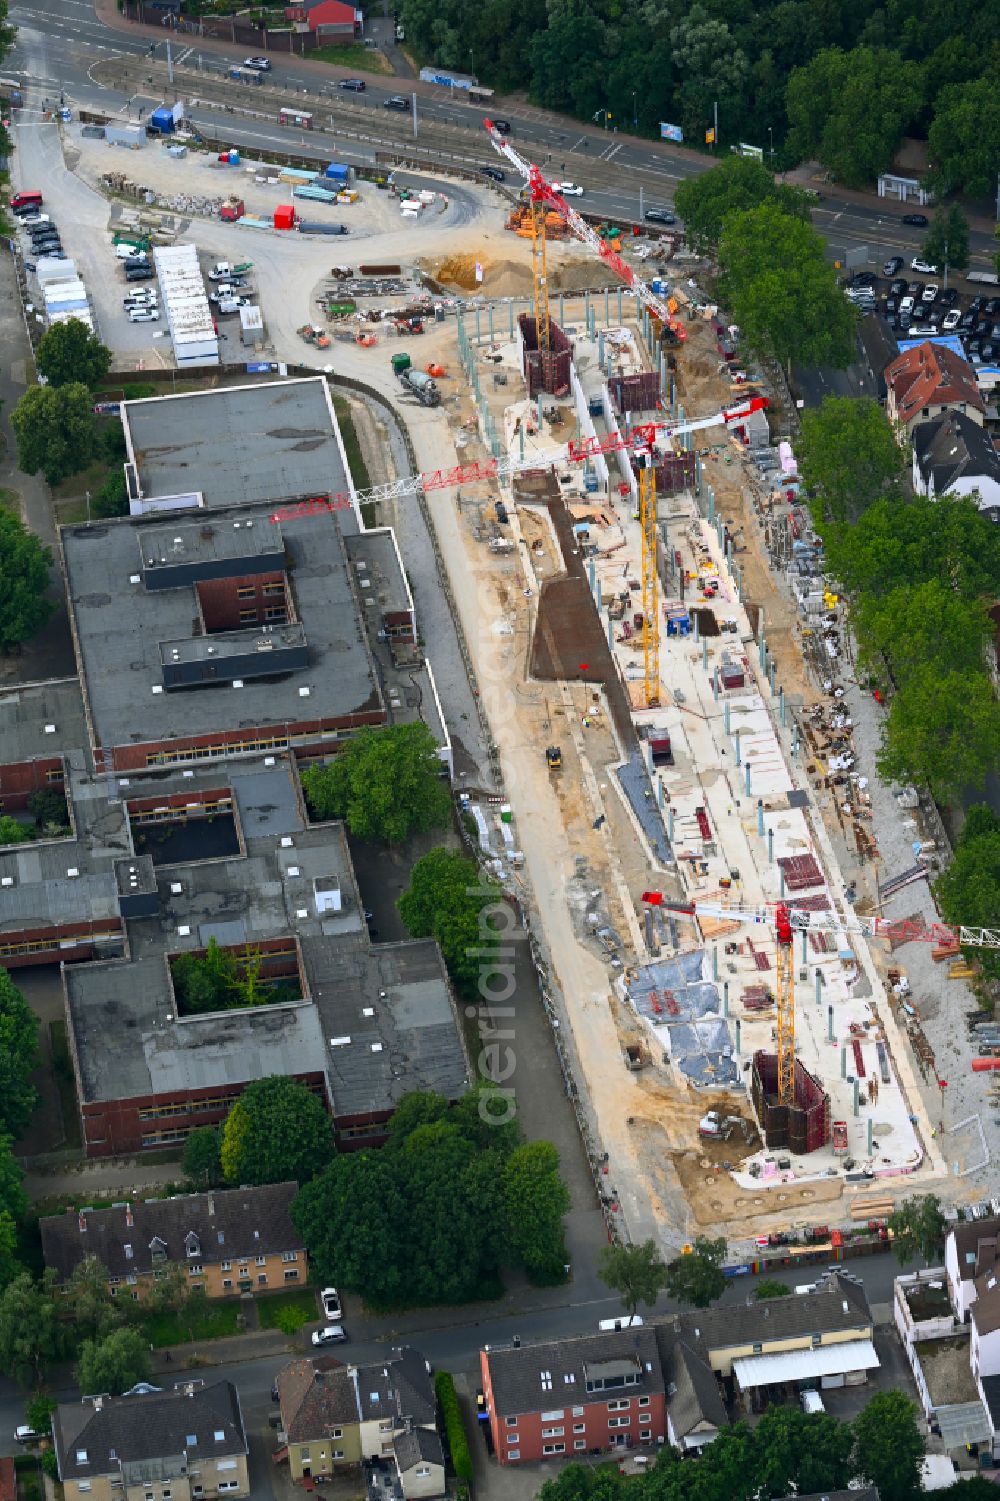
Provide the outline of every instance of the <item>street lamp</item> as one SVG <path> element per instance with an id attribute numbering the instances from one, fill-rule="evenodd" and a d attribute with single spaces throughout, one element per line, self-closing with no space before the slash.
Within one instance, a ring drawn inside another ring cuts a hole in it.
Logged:
<path id="1" fill-rule="evenodd" d="M 470 46 L 469 51 L 472 77 L 475 78 L 474 50 Z"/>
<path id="2" fill-rule="evenodd" d="M 607 109 L 602 109 L 595 112 L 592 118 L 595 122 L 596 121 L 603 116 L 604 122 L 604 129 L 608 130 L 608 122 L 611 117 Z"/>
<path id="3" fill-rule="evenodd" d="M 633 104 L 633 125 L 636 129 L 638 124 L 637 115 L 637 90 L 632 90 Z"/>
<path id="4" fill-rule="evenodd" d="M 773 140 L 773 127 L 768 126 L 769 143 L 770 145 L 769 154 L 772 159 L 774 155 Z"/>

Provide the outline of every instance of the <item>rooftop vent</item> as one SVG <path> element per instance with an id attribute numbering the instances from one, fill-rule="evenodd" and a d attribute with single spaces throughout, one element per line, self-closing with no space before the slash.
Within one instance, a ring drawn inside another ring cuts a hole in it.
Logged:
<path id="1" fill-rule="evenodd" d="M 52 734 L 56 732 L 56 725 L 53 723 L 47 723 L 44 727 L 44 732 L 47 734 Z"/>

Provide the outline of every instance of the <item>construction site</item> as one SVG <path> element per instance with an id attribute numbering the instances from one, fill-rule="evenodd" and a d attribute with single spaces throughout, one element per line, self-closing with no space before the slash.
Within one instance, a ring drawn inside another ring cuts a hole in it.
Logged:
<path id="1" fill-rule="evenodd" d="M 776 455 L 781 419 L 713 306 L 692 281 L 645 282 L 598 236 L 553 205 L 531 167 L 527 200 L 508 223 L 530 245 L 534 296 L 528 313 L 492 304 L 462 316 L 457 341 L 469 388 L 445 403 L 462 466 L 447 479 L 457 490 L 452 528 L 445 495 L 434 499 L 436 525 L 504 767 L 519 865 L 498 870 L 538 914 L 540 952 L 571 1034 L 568 1050 L 592 1132 L 595 1175 L 612 1232 L 676 1249 L 697 1233 L 726 1229 L 733 1245 L 786 1230 L 884 1220 L 895 1199 L 947 1174 L 888 979 L 886 948 L 842 868 L 822 813 L 863 826 L 864 788 L 836 765 L 837 701 L 803 659 L 804 634 L 791 613 L 770 623 L 754 600 L 754 570 L 767 571 L 764 528 L 750 538 L 759 454 Z M 552 285 L 547 241 L 553 215 L 616 273 L 616 285 L 573 300 Z"/>

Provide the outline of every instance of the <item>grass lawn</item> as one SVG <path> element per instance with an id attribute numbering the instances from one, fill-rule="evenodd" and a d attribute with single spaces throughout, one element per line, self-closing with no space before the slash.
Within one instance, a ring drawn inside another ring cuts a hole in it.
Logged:
<path id="1" fill-rule="evenodd" d="M 0 509 L 8 510 L 19 518 L 21 513 L 20 504 L 20 498 L 17 491 L 4 487 L 0 487 Z"/>
<path id="2" fill-rule="evenodd" d="M 371 481 L 361 450 L 351 411 L 350 403 L 346 398 L 331 389 L 331 394 L 336 415 L 340 427 L 349 468 L 356 489 L 366 489 L 370 487 Z M 361 508 L 365 525 L 370 527 L 376 525 L 375 508 L 373 504 L 363 504 Z"/>
<path id="3" fill-rule="evenodd" d="M 311 50 L 307 57 L 357 71 L 388 75 L 394 73 L 391 64 L 377 49 L 365 47 L 363 42 L 343 45 L 332 45 Z"/>
<path id="4" fill-rule="evenodd" d="M 307 1287 L 300 1287 L 258 1297 L 257 1306 L 261 1328 L 275 1328 L 289 1334 L 296 1332 L 306 1324 L 317 1320 L 320 1316 L 319 1304 L 314 1290 Z"/>
<path id="5" fill-rule="evenodd" d="M 237 1321 L 240 1311 L 239 1300 L 207 1300 L 199 1308 L 178 1314 L 170 1311 L 144 1311 L 139 1326 L 143 1334 L 155 1347 L 160 1348 L 187 1342 L 209 1340 L 237 1334 L 238 1330 Z"/>
<path id="6" fill-rule="evenodd" d="M 58 1090 L 64 1130 L 64 1143 L 65 1147 L 80 1148 L 81 1144 L 80 1118 L 75 1086 L 73 1068 L 68 1046 L 66 1021 L 59 1019 L 49 1023 L 53 1070 Z"/>

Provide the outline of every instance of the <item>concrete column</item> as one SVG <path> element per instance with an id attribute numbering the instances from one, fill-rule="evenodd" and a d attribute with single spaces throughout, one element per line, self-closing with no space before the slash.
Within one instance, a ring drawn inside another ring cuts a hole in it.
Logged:
<path id="1" fill-rule="evenodd" d="M 609 618 L 607 622 L 607 637 L 609 650 L 613 653 L 614 643 L 614 622 Z"/>
<path id="2" fill-rule="evenodd" d="M 652 778 L 654 771 L 653 754 L 651 742 L 647 740 L 644 744 L 646 768 L 648 775 Z"/>
<path id="3" fill-rule="evenodd" d="M 792 755 L 797 754 L 799 746 L 798 745 L 798 728 L 797 723 L 793 723 L 792 729 L 791 744 Z"/>
<path id="4" fill-rule="evenodd" d="M 717 664 L 713 669 L 712 681 L 713 691 L 713 699 L 718 702 L 719 692 L 719 670 Z"/>
<path id="5" fill-rule="evenodd" d="M 779 699 L 779 720 L 781 727 L 785 727 L 785 703 L 783 687 L 779 687 L 778 693 Z"/>
<path id="6" fill-rule="evenodd" d="M 623 289 L 619 286 L 617 289 L 617 320 L 619 324 L 623 321 Z"/>
<path id="7" fill-rule="evenodd" d="M 657 779 L 657 785 L 658 803 L 661 811 L 665 805 L 665 789 L 662 777 Z"/>
<path id="8" fill-rule="evenodd" d="M 860 1112 L 859 1082 L 856 1076 L 853 1081 L 853 1115 L 858 1116 Z"/>
<path id="9" fill-rule="evenodd" d="M 559 298 L 559 313 L 558 315 L 560 326 L 564 325 L 565 319 L 565 301 L 564 294 L 560 293 Z"/>
<path id="10" fill-rule="evenodd" d="M 702 669 L 707 671 L 708 665 L 708 643 L 707 638 L 702 638 Z"/>
<path id="11" fill-rule="evenodd" d="M 804 929 L 801 934 L 802 940 L 801 964 L 806 964 L 808 960 L 808 934 Z"/>
<path id="12" fill-rule="evenodd" d="M 519 455 L 522 462 L 525 458 L 525 435 L 523 423 L 522 423 L 519 429 Z"/>
<path id="13" fill-rule="evenodd" d="M 817 1006 L 822 1004 L 822 992 L 823 984 L 821 971 L 817 968 L 815 974 L 815 998 Z"/>
<path id="14" fill-rule="evenodd" d="M 713 981 L 718 981 L 719 975 L 718 949 L 717 945 L 713 945 L 712 954 L 712 959 Z"/>
<path id="15" fill-rule="evenodd" d="M 480 308 L 476 306 L 475 313 L 476 337 L 477 343 L 479 340 L 481 335 L 480 312 Z"/>
<path id="16" fill-rule="evenodd" d="M 591 313 L 590 300 L 590 295 L 588 291 L 585 295 L 584 303 L 585 317 L 585 325 L 589 331 L 590 326 Z"/>
<path id="17" fill-rule="evenodd" d="M 696 456 L 695 475 L 695 492 L 696 496 L 700 496 L 702 491 L 703 467 L 700 458 Z"/>
<path id="18" fill-rule="evenodd" d="M 659 376 L 661 395 L 665 393 L 668 382 L 668 373 L 665 353 L 661 351 L 659 358 Z"/>
<path id="19" fill-rule="evenodd" d="M 773 829 L 767 829 L 768 857 L 768 864 L 774 864 L 774 842 Z"/>
<path id="20" fill-rule="evenodd" d="M 487 307 L 488 319 L 488 329 L 491 342 L 493 341 L 494 335 L 494 313 L 493 304 L 491 303 Z"/>
<path id="21" fill-rule="evenodd" d="M 757 832 L 759 837 L 763 837 L 765 833 L 764 812 L 762 799 L 758 799 L 756 807 L 757 823 Z M 747 780 L 749 784 L 749 764 L 747 767 Z"/>
<path id="22" fill-rule="evenodd" d="M 774 694 L 775 690 L 776 668 L 776 661 L 772 658 L 769 663 L 769 680 L 771 693 Z"/>
<path id="23" fill-rule="evenodd" d="M 709 486 L 707 493 L 707 519 L 710 525 L 715 525 L 715 499 L 713 487 Z"/>
<path id="24" fill-rule="evenodd" d="M 779 864 L 779 899 L 784 901 L 786 892 L 785 891 L 785 870 L 784 866 Z"/>
<path id="25" fill-rule="evenodd" d="M 728 736 L 731 732 L 731 706 L 728 699 L 724 703 L 724 731 Z"/>
<path id="26" fill-rule="evenodd" d="M 734 733 L 735 755 L 735 762 L 737 769 L 741 764 L 741 732 L 738 728 Z"/>
<path id="27" fill-rule="evenodd" d="M 741 1023 L 738 1017 L 735 1022 L 735 1054 L 739 1057 L 741 1049 Z"/>
<path id="28" fill-rule="evenodd" d="M 867 1152 L 870 1157 L 873 1150 L 873 1122 L 870 1116 L 867 1122 Z"/>
<path id="29" fill-rule="evenodd" d="M 840 1051 L 841 1059 L 841 1078 L 846 1080 L 847 1070 L 847 1051 L 846 1046 L 841 1045 Z"/>
<path id="30" fill-rule="evenodd" d="M 668 810 L 667 830 L 668 840 L 672 845 L 674 838 L 674 810 L 671 805 Z"/>
<path id="31" fill-rule="evenodd" d="M 828 1004 L 828 1015 L 827 1019 L 828 1025 L 828 1039 L 831 1043 L 834 1039 L 834 1025 L 833 1006 Z"/>
<path id="32" fill-rule="evenodd" d="M 596 567 L 596 563 L 593 558 L 588 561 L 588 572 L 589 586 L 593 595 L 596 591 L 597 586 Z"/>
<path id="33" fill-rule="evenodd" d="M 729 982 L 725 981 L 723 984 L 723 1015 L 728 1018 L 729 1015 Z"/>
<path id="34" fill-rule="evenodd" d="M 605 343 L 603 331 L 598 334 L 598 360 L 602 367 L 605 365 Z"/>
<path id="35" fill-rule="evenodd" d="M 606 288 L 604 294 L 604 320 L 605 326 L 608 326 L 610 322 L 609 305 L 609 289 Z"/>
<path id="36" fill-rule="evenodd" d="M 537 420 L 540 435 L 543 429 L 544 416 L 543 409 L 543 394 L 540 392 L 537 399 Z"/>
<path id="37" fill-rule="evenodd" d="M 692 612 L 693 626 L 693 639 L 696 643 L 701 639 L 700 632 L 700 617 L 696 612 Z"/>
<path id="38" fill-rule="evenodd" d="M 514 337 L 514 314 L 513 301 L 508 301 L 508 336 L 512 341 Z"/>
<path id="39" fill-rule="evenodd" d="M 751 768 L 748 762 L 745 766 L 745 795 L 749 798 L 751 795 Z"/>

